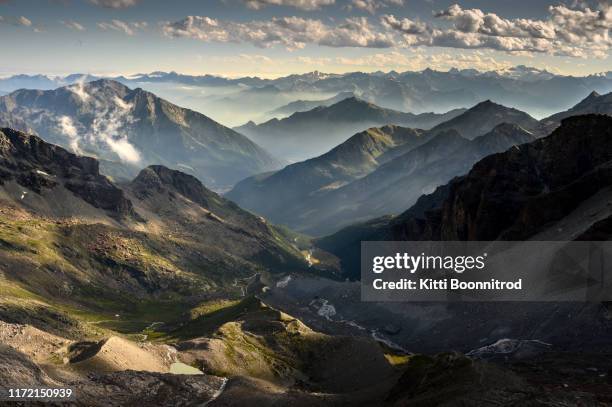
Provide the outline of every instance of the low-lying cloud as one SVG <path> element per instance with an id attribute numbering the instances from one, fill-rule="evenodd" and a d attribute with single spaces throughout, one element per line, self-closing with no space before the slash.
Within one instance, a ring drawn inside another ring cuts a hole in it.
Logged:
<path id="1" fill-rule="evenodd" d="M 89 127 L 68 116 L 59 117 L 58 124 L 59 131 L 68 138 L 70 148 L 76 153 L 81 153 L 84 145 L 92 145 L 98 148 L 111 150 L 122 161 L 135 164 L 141 161 L 141 155 L 137 148 L 130 143 L 127 134 L 129 127 L 135 120 L 132 114 L 133 105 L 115 96 L 111 101 L 107 100 L 104 94 L 97 97 L 95 88 L 89 90 L 82 81 L 68 88 L 82 103 L 89 106 L 94 116 Z"/>
<path id="2" fill-rule="evenodd" d="M 69 116 L 61 116 L 58 121 L 58 126 L 60 133 L 64 134 L 68 138 L 69 142 L 69 146 L 72 151 L 77 154 L 83 154 L 79 144 L 80 143 L 80 139 L 77 128 L 72 120 Z"/>

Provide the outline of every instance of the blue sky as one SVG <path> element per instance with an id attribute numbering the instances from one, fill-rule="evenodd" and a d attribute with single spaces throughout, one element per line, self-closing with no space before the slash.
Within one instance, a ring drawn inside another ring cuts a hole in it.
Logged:
<path id="1" fill-rule="evenodd" d="M 612 19 L 611 1 L 580 1 L 552 2 L 547 0 L 483 1 L 409 0 L 132 0 L 0 0 L 0 46 L 3 51 L 0 74 L 31 73 L 64 74 L 70 73 L 129 74 L 159 70 L 196 74 L 208 73 L 229 76 L 255 75 L 271 77 L 317 70 L 328 72 L 406 70 L 463 68 L 496 69 L 522 64 L 566 74 L 580 75 L 612 70 L 610 54 Z"/>

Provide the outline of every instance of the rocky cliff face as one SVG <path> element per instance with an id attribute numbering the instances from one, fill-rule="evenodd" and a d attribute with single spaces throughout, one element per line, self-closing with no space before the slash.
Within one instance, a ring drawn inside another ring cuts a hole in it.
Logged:
<path id="1" fill-rule="evenodd" d="M 125 198 L 123 191 L 110 182 L 106 177 L 100 174 L 98 162 L 94 158 L 77 156 L 57 146 L 45 142 L 36 136 L 30 135 L 10 129 L 0 129 L 0 178 L 3 182 L 14 180 L 20 185 L 40 194 L 43 189 L 51 189 L 60 184 L 91 205 L 109 212 L 113 216 L 117 218 L 124 218 L 134 215 L 131 202 Z"/>
<path id="2" fill-rule="evenodd" d="M 439 210 L 429 214 L 424 224 L 430 230 L 423 237 L 402 227 L 400 222 L 394 228 L 406 237 L 415 237 L 448 240 L 522 240 L 534 235 L 548 225 L 567 216 L 582 203 L 609 185 L 612 179 L 609 164 L 612 159 L 612 118 L 598 115 L 587 115 L 565 119 L 560 127 L 548 137 L 509 150 L 504 153 L 492 155 L 477 163 L 467 175 L 451 184 L 449 194 Z"/>

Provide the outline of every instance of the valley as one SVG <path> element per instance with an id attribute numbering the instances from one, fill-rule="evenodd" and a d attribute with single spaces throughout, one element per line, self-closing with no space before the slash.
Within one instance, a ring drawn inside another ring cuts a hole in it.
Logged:
<path id="1" fill-rule="evenodd" d="M 612 179 L 612 0 L 467 1 L 401 0 L 0 0 L 0 407 L 609 407 L 612 399 Z"/>
<path id="2" fill-rule="evenodd" d="M 4 127 L 0 132 L 0 386 L 67 386 L 78 390 L 78 405 L 185 405 L 236 406 L 245 404 L 314 406 L 343 405 L 437 405 L 446 401 L 479 406 L 484 397 L 498 405 L 564 405 L 604 405 L 611 402 L 610 369 L 612 313 L 607 303 L 362 303 L 359 279 L 359 242 L 370 240 L 476 240 L 609 239 L 609 195 L 610 129 L 609 95 L 592 94 L 569 110 L 538 121 L 526 113 L 488 100 L 444 115 L 407 115 L 408 122 L 394 122 L 395 113 L 353 97 L 302 112 L 309 115 L 341 110 L 351 123 L 355 106 L 380 115 L 378 120 L 357 122 L 347 140 L 326 139 L 334 147 L 319 156 L 285 166 L 243 135 L 138 89 L 132 90 L 117 82 L 101 80 L 47 91 L 17 91 L 0 99 L 2 122 L 30 132 Z M 95 121 L 114 120 L 118 108 L 134 113 L 149 112 L 114 129 L 144 157 L 138 165 L 127 163 L 101 135 Z M 194 163 L 207 154 L 220 158 L 186 170 L 172 154 L 178 150 Z M 83 137 L 71 138 L 50 124 L 66 116 Z M 237 153 L 250 163 L 226 179 L 223 165 L 233 165 Z M 289 115 L 284 129 L 270 139 L 292 132 L 295 115 Z M 323 131 L 306 125 L 305 133 Z M 219 139 L 228 144 L 213 151 Z M 100 104 L 114 99 L 114 108 Z M 335 113 L 328 120 L 334 127 Z"/>

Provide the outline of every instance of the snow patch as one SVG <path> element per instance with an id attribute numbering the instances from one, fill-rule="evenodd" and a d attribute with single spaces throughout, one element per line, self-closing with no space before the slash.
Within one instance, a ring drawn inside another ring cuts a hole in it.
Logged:
<path id="1" fill-rule="evenodd" d="M 522 340 L 505 338 L 499 340 L 492 344 L 478 348 L 466 353 L 467 356 L 474 357 L 483 357 L 488 355 L 501 354 L 512 354 L 516 352 L 521 348 L 527 346 L 534 345 L 537 347 L 551 347 L 551 344 L 538 340 Z"/>
<path id="2" fill-rule="evenodd" d="M 291 276 L 288 276 L 284 277 L 276 283 L 276 287 L 279 288 L 286 288 L 291 280 L 292 280 L 292 278 Z"/>

